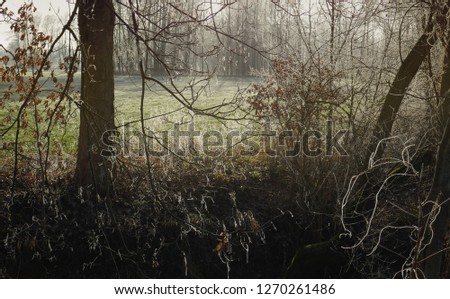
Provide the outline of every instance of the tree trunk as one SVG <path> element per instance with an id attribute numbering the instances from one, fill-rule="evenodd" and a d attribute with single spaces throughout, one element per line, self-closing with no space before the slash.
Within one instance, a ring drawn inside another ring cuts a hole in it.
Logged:
<path id="1" fill-rule="evenodd" d="M 80 39 L 82 47 L 81 101 L 80 114 L 80 123 L 76 172 L 75 177 L 78 185 L 84 187 L 94 187 L 98 194 L 104 195 L 110 190 L 112 167 L 107 157 L 110 153 L 106 151 L 108 141 L 104 133 L 114 129 L 114 105 L 113 46 L 114 14 L 112 0 L 97 1 L 93 0 L 79 0 L 79 14 L 78 18 Z"/>
<path id="2" fill-rule="evenodd" d="M 442 261 L 445 252 L 443 251 L 446 237 L 448 237 L 448 226 L 450 219 L 450 122 L 447 122 L 445 132 L 439 147 L 437 163 L 433 185 L 433 188 L 437 188 L 438 194 L 437 198 L 432 198 L 431 200 L 436 201 L 440 206 L 440 211 L 433 225 L 433 238 L 427 248 L 426 247 L 425 258 L 424 273 L 426 278 L 441 278 Z"/>
<path id="3" fill-rule="evenodd" d="M 443 136 L 439 147 L 433 183 L 429 198 L 429 202 L 435 202 L 441 205 L 440 213 L 437 216 L 433 226 L 433 238 L 426 249 L 425 256 L 424 273 L 426 278 L 440 278 L 441 274 L 442 262 L 444 254 L 443 250 L 446 237 L 448 237 L 448 227 L 450 220 L 450 116 L 450 58 L 450 38 L 448 38 L 445 55 L 443 71 L 443 75 L 441 81 L 440 95 L 442 100 L 440 112 L 440 119 L 441 123 L 445 124 Z M 427 207 L 427 212 L 431 210 L 430 203 Z"/>
<path id="4" fill-rule="evenodd" d="M 441 81 L 440 96 L 441 94 L 440 103 L 440 116 L 439 114 L 441 126 L 444 128 L 450 118 L 450 96 L 449 92 L 450 88 L 450 39 L 447 44 L 444 61 L 443 74 Z M 447 32 L 450 33 L 450 28 Z"/>
<path id="5" fill-rule="evenodd" d="M 395 119 L 405 95 L 406 91 L 419 69 L 425 58 L 429 55 L 430 51 L 436 40 L 436 36 L 433 32 L 434 28 L 434 23 L 431 16 L 424 34 L 420 38 L 417 42 L 401 65 L 386 97 L 381 110 L 375 127 L 373 133 L 372 139 L 369 145 L 367 157 L 365 161 L 368 162 L 370 157 L 375 151 L 380 140 L 387 138 L 390 136 Z M 384 152 L 384 146 L 380 146 L 373 159 L 377 159 L 381 158 Z"/>
<path id="6" fill-rule="evenodd" d="M 379 142 L 384 139 L 390 137 L 393 125 L 407 89 L 417 73 L 424 59 L 428 56 L 437 39 L 435 22 L 436 22 L 434 13 L 446 15 L 446 11 L 440 11 L 435 7 L 431 7 L 430 14 L 427 25 L 423 34 L 418 40 L 401 65 L 386 97 L 382 107 L 368 147 L 366 155 L 364 169 L 366 169 L 371 157 L 375 160 L 379 159 L 383 156 L 386 143 L 382 144 L 377 148 Z M 378 172 L 374 171 L 368 173 L 359 183 L 362 189 L 360 198 L 365 199 L 358 202 L 355 208 L 355 219 L 351 220 L 357 223 L 354 229 L 366 231 L 366 223 L 364 216 L 368 211 L 372 211 L 374 202 L 368 199 L 372 196 L 374 191 L 370 182 L 377 180 Z"/>

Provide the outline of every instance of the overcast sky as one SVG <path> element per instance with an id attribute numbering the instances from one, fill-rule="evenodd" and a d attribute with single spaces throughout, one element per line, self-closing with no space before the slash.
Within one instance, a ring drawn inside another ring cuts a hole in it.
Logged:
<path id="1" fill-rule="evenodd" d="M 16 13 L 21 4 L 25 2 L 28 3 L 33 2 L 37 9 L 37 13 L 41 15 L 56 15 L 58 12 L 62 16 L 68 13 L 69 9 L 68 2 L 67 0 L 26 0 L 6 0 L 2 7 L 7 7 L 11 11 Z M 0 19 L 0 44 L 7 46 L 10 35 L 10 25 L 4 22 L 1 16 Z M 69 1 L 72 3 L 75 1 Z"/>

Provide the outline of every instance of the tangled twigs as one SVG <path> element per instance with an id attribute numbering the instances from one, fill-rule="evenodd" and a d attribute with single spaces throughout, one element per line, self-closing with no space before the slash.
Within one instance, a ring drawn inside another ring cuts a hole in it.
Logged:
<path id="1" fill-rule="evenodd" d="M 404 230 L 408 232 L 409 246 L 409 252 L 405 257 L 400 270 L 395 274 L 404 277 L 421 277 L 420 271 L 418 266 L 420 259 L 433 237 L 433 225 L 441 208 L 441 204 L 421 199 L 420 194 L 409 195 L 407 191 L 394 183 L 399 180 L 421 180 L 421 171 L 417 170 L 413 162 L 415 154 L 412 150 L 416 146 L 408 141 L 403 142 L 400 137 L 394 136 L 380 141 L 376 149 L 383 148 L 383 143 L 395 139 L 401 141 L 402 149 L 399 157 L 393 157 L 376 159 L 376 150 L 372 155 L 369 161 L 367 170 L 351 178 L 347 191 L 340 204 L 340 219 L 343 230 L 341 237 L 355 238 L 353 244 L 341 247 L 348 250 L 362 250 L 366 256 L 374 256 L 379 249 L 395 245 L 385 246 L 395 235 L 404 236 Z M 411 205 L 410 196 L 419 196 L 419 205 L 415 207 Z M 422 215 L 422 210 L 425 205 L 432 205 L 430 212 Z M 396 252 L 396 248 L 391 248 L 392 252 Z M 395 194 L 400 191 L 400 195 Z M 415 223 L 419 219 L 419 224 Z"/>

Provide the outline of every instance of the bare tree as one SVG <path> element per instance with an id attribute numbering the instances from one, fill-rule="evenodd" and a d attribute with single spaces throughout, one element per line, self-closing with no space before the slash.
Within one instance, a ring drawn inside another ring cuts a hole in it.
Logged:
<path id="1" fill-rule="evenodd" d="M 444 246 L 446 237 L 448 237 L 448 225 L 450 222 L 450 120 L 450 107 L 449 103 L 450 95 L 450 38 L 447 34 L 447 41 L 446 50 L 444 55 L 443 72 L 440 92 L 441 98 L 440 121 L 445 125 L 438 151 L 432 187 L 429 194 L 428 199 L 424 208 L 425 213 L 424 217 L 426 220 L 424 224 L 432 230 L 427 232 L 433 236 L 424 254 L 424 273 L 427 278 L 441 278 L 442 262 L 445 250 Z M 432 211 L 437 208 L 437 215 L 433 216 Z M 448 32 L 450 32 L 449 26 Z"/>
<path id="2" fill-rule="evenodd" d="M 437 7 L 431 7 L 428 23 L 425 31 L 411 50 L 401 65 L 385 99 L 382 107 L 375 127 L 373 133 L 373 138 L 368 147 L 368 158 L 365 160 L 368 161 L 370 157 L 375 151 L 380 140 L 384 139 L 389 137 L 397 114 L 401 104 L 406 94 L 406 90 L 415 76 L 425 58 L 429 55 L 432 47 L 436 41 L 435 24 L 435 20 L 439 6 Z M 378 159 L 384 154 L 384 144 L 382 147 L 376 151 L 376 156 L 371 158 Z"/>

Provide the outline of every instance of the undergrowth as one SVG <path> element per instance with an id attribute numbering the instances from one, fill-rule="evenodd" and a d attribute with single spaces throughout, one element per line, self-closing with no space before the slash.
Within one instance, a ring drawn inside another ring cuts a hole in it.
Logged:
<path id="1" fill-rule="evenodd" d="M 345 189 L 343 164 L 349 162 L 341 159 L 322 158 L 290 161 L 256 157 L 239 157 L 216 160 L 207 158 L 195 162 L 167 158 L 153 161 L 153 174 L 158 191 L 157 197 L 149 184 L 142 159 L 116 160 L 117 178 L 114 191 L 109 197 L 99 197 L 91 190 L 72 187 L 73 161 L 65 160 L 65 169 L 54 167 L 48 187 L 40 186 L 31 170 L 22 165 L 20 180 L 13 195 L 9 190 L 8 167 L 3 168 L 1 187 L 2 196 L 0 218 L 0 233 L 2 237 L 0 272 L 2 277 L 39 278 L 278 278 L 285 277 L 294 257 L 300 255 L 303 260 L 293 277 L 322 278 L 390 276 L 401 266 L 401 256 L 413 246 L 412 242 L 398 232 L 387 235 L 377 254 L 367 257 L 363 250 L 342 250 L 340 241 L 334 242 L 341 229 L 336 200 Z M 394 211 L 379 224 L 410 222 L 410 217 Z M 404 193 L 393 185 L 388 194 L 390 201 Z M 306 251 L 310 244 L 321 244 L 326 244 L 325 250 Z M 318 173 L 306 175 L 301 167 L 311 169 L 312 163 L 318 166 Z M 423 182 L 410 180 L 410 188 Z"/>

